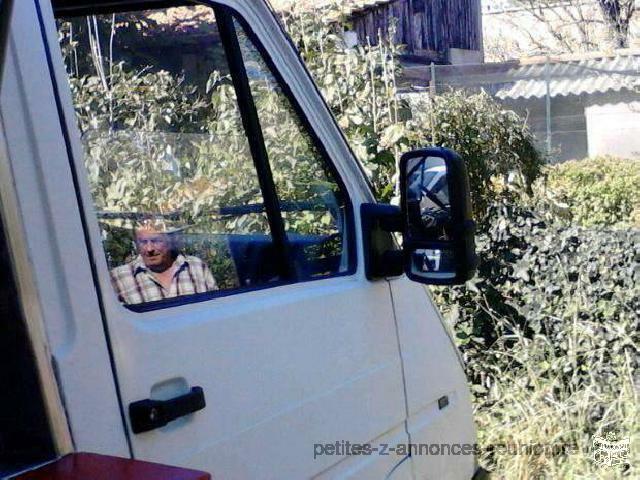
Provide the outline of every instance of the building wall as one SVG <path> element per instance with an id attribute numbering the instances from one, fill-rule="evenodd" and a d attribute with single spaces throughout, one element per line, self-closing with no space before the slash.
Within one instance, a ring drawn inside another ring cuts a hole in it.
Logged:
<path id="1" fill-rule="evenodd" d="M 554 97 L 551 102 L 551 160 L 556 162 L 608 155 L 626 158 L 640 158 L 640 96 L 634 92 L 609 92 L 611 93 L 576 96 Z M 525 99 L 502 102 L 506 107 L 514 110 L 527 119 L 527 123 L 535 135 L 540 151 L 546 152 L 547 144 L 546 99 Z"/>
<path id="2" fill-rule="evenodd" d="M 585 108 L 588 103 L 587 98 L 580 96 L 552 97 L 551 106 L 551 151 L 550 160 L 554 162 L 560 162 L 573 159 L 582 159 L 589 156 L 587 123 L 585 115 Z M 547 152 L 547 131 L 546 98 L 534 98 L 503 101 L 501 103 L 520 114 L 522 118 L 526 118 L 528 125 L 536 137 L 538 147 L 541 152 Z"/>
<path id="3" fill-rule="evenodd" d="M 387 37 L 391 25 L 395 25 L 395 43 L 407 46 L 405 54 L 423 57 L 428 61 L 447 62 L 450 58 L 450 49 L 456 49 L 483 52 L 481 0 L 393 0 L 388 2 L 382 2 L 378 5 L 355 10 L 352 14 L 353 27 L 362 43 L 376 44 L 380 33 Z M 475 58 L 482 60 L 481 54 Z"/>
<path id="4" fill-rule="evenodd" d="M 587 106 L 585 111 L 588 136 L 588 148 L 589 156 L 611 155 L 626 158 L 640 158 L 640 95 L 636 93 L 616 94 L 608 95 L 593 101 Z"/>

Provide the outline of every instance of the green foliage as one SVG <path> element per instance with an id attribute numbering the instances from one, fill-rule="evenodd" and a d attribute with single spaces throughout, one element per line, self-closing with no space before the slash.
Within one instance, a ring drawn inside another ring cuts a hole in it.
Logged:
<path id="1" fill-rule="evenodd" d="M 531 193 L 531 186 L 540 174 L 544 160 L 535 148 L 533 136 L 523 119 L 514 112 L 505 109 L 484 92 L 473 94 L 458 90 L 438 95 L 432 100 L 426 99 L 415 102 L 413 106 L 414 118 L 410 124 L 415 145 L 433 144 L 453 149 L 465 159 L 469 173 L 475 217 L 479 220 L 483 219 L 488 205 L 506 191 L 501 186 L 510 175 L 516 174 L 527 193 Z"/>
<path id="2" fill-rule="evenodd" d="M 496 320 L 505 318 L 525 331 L 529 336 L 544 335 L 558 348 L 558 356 L 567 359 L 575 345 L 570 345 L 565 338 L 554 338 L 567 324 L 578 322 L 582 325 L 625 324 L 624 319 L 634 318 L 636 328 L 640 319 L 636 313 L 640 308 L 640 272 L 634 267 L 640 259 L 640 231 L 594 230 L 548 223 L 526 208 L 507 204 L 499 204 L 492 207 L 490 227 L 478 236 L 478 249 L 481 260 L 477 277 L 464 286 L 439 290 L 439 298 L 448 305 L 451 319 L 457 322 L 464 349 L 472 359 L 494 343 L 503 332 L 494 328 Z M 624 346 L 616 343 L 620 338 L 602 337 L 598 346 L 607 350 L 605 356 L 617 355 Z M 474 378 L 478 380 L 487 367 L 483 360 L 482 365 L 470 363 Z M 586 349 L 584 353 L 588 357 L 576 359 L 581 366 L 593 363 L 595 352 Z M 637 330 L 629 330 L 626 335 L 639 341 Z M 581 370 L 572 371 L 575 383 L 580 379 Z M 634 322 L 626 322 L 632 328 Z"/>
<path id="3" fill-rule="evenodd" d="M 258 204 L 262 202 L 252 158 L 231 80 L 218 69 L 226 69 L 226 60 L 212 66 L 205 92 L 197 86 L 199 79 L 193 78 L 191 84 L 183 77 L 158 68 L 159 58 L 150 57 L 151 65 L 119 62 L 114 64 L 109 58 L 88 59 L 90 42 L 99 43 L 100 39 L 81 36 L 81 41 L 70 41 L 72 29 L 69 23 L 61 22 L 60 28 L 77 118 L 85 145 L 89 181 L 97 209 L 113 212 L 142 212 L 175 216 L 174 220 L 192 226 L 200 224 L 220 206 Z M 250 82 L 275 180 L 281 198 L 285 201 L 319 201 L 335 188 L 335 182 L 324 168 L 315 146 L 300 124 L 296 114 L 271 75 L 256 49 L 240 29 L 238 33 L 244 61 L 254 70 Z M 320 225 L 330 220 L 326 212 L 289 215 L 289 227 L 297 231 L 309 231 L 309 218 L 317 218 Z M 255 215 L 238 223 L 238 219 L 225 225 L 237 233 L 267 231 L 264 219 Z M 127 31 L 127 43 L 144 45 L 148 31 L 137 34 Z M 221 57 L 222 45 L 216 45 L 208 54 L 215 58 Z M 126 22 L 139 21 L 125 16 Z M 124 21 L 116 18 L 115 25 Z"/>
<path id="4" fill-rule="evenodd" d="M 162 213 L 181 212 L 183 223 L 192 224 L 202 210 L 228 204 L 230 200 L 249 201 L 256 198 L 257 182 L 246 181 L 253 168 L 232 87 L 223 83 L 207 100 L 193 87 L 165 71 L 153 72 L 128 71 L 122 62 L 112 66 L 107 85 L 97 75 L 69 76 L 78 121 L 85 147 L 85 160 L 95 205 L 100 211 Z M 227 175 L 219 175 L 219 167 L 228 169 Z"/>
<path id="5" fill-rule="evenodd" d="M 547 181 L 540 189 L 542 194 L 565 204 L 573 221 L 586 227 L 615 225 L 640 227 L 640 163 L 639 159 L 629 160 L 608 157 L 568 162 L 550 167 L 547 172 Z"/>
<path id="6" fill-rule="evenodd" d="M 408 147 L 406 120 L 410 114 L 408 104 L 397 97 L 396 76 L 400 67 L 396 57 L 400 49 L 381 34 L 377 40 L 377 46 L 366 45 L 346 48 L 341 33 L 345 25 L 339 14 L 340 2 L 336 2 L 338 10 L 335 5 L 309 11 L 302 8 L 283 13 L 282 21 L 342 129 L 346 135 L 355 154 L 365 168 L 380 199 L 386 201 L 393 197 L 396 175 L 396 162 L 400 153 Z"/>
<path id="7" fill-rule="evenodd" d="M 60 22 L 61 41 L 67 64 L 77 120 L 83 139 L 89 183 L 102 228 L 106 253 L 111 265 L 123 264 L 135 254 L 131 231 L 140 215 L 159 216 L 182 229 L 183 252 L 196 254 L 208 263 L 222 288 L 234 286 L 237 280 L 224 234 L 268 233 L 270 229 L 264 212 L 262 195 L 231 79 L 222 72 L 228 67 L 220 44 L 213 44 L 206 58 L 214 60 L 205 76 L 172 73 L 162 69 L 163 58 L 136 56 L 151 31 L 134 29 L 126 32 L 126 44 L 132 46 L 125 62 L 97 55 L 95 46 L 105 39 L 95 32 L 83 32 L 81 23 L 75 25 L 76 41 L 71 23 Z M 283 202 L 305 202 L 321 208 L 295 209 L 285 214 L 285 228 L 290 232 L 336 236 L 341 204 L 336 183 L 324 166 L 317 150 L 288 101 L 250 40 L 239 29 L 238 33 L 243 59 L 251 70 L 249 81 L 278 192 Z M 316 252 L 317 256 L 340 255 L 342 244 L 337 237 Z M 256 213 L 224 215 L 221 208 L 254 205 Z M 121 19 L 109 17 L 98 22 L 98 31 L 110 31 L 110 25 L 119 25 Z"/>
<path id="8" fill-rule="evenodd" d="M 464 286 L 435 289 L 434 295 L 449 322 L 453 324 L 465 360 L 481 423 L 481 440 L 487 443 L 548 443 L 548 439 L 587 449 L 591 435 L 601 428 L 617 428 L 626 433 L 638 432 L 639 423 L 637 402 L 634 398 L 634 377 L 640 367 L 640 359 L 637 355 L 640 345 L 640 230 L 596 230 L 568 225 L 562 221 L 552 221 L 520 204 L 503 202 L 491 206 L 485 229 L 478 236 L 478 252 L 481 260 L 477 277 Z M 490 455 L 484 461 L 509 477 L 518 477 L 521 471 L 533 471 L 556 478 L 561 472 L 584 473 L 590 470 L 589 463 L 563 456 L 529 459 Z"/>
<path id="9" fill-rule="evenodd" d="M 446 146 L 459 152 L 466 161 L 470 174 L 476 218 L 483 219 L 487 205 L 503 192 L 494 179 L 516 173 L 528 190 L 540 173 L 543 159 L 535 148 L 533 137 L 524 120 L 512 111 L 505 110 L 485 93 L 475 94 L 460 91 L 442 94 L 431 100 L 425 95 L 413 95 L 412 101 L 398 97 L 396 80 L 401 68 L 397 58 L 400 48 L 381 36 L 375 46 L 368 45 L 346 48 L 340 35 L 344 25 L 327 22 L 324 18 L 336 18 L 335 11 L 330 7 L 313 13 L 295 10 L 284 15 L 283 20 L 306 64 L 345 133 L 354 152 L 369 174 L 380 201 L 389 201 L 396 193 L 394 189 L 397 178 L 397 161 L 401 153 L 411 149 L 433 145 Z"/>

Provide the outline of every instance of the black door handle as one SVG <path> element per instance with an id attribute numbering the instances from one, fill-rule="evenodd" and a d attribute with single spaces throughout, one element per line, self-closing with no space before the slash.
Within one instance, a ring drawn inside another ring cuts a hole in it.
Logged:
<path id="1" fill-rule="evenodd" d="M 129 414 L 132 431 L 136 434 L 145 432 L 160 428 L 177 419 L 205 408 L 206 404 L 203 389 L 197 386 L 192 388 L 190 393 L 176 398 L 164 401 L 147 399 L 140 401 L 134 402 L 129 405 Z"/>

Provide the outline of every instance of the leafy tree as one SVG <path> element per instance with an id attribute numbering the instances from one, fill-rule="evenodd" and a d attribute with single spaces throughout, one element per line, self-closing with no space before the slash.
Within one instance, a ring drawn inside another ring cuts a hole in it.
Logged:
<path id="1" fill-rule="evenodd" d="M 130 238 L 131 223 L 141 215 L 158 215 L 185 228 L 185 236 L 205 231 L 208 238 L 215 238 L 215 233 L 265 233 L 269 231 L 260 190 L 233 86 L 229 76 L 213 66 L 226 66 L 226 62 L 213 62 L 205 90 L 199 85 L 200 79 L 187 80 L 183 74 L 172 73 L 153 62 L 149 65 L 136 56 L 137 48 L 126 50 L 126 61 L 114 61 L 112 52 L 102 56 L 100 45 L 106 34 L 112 44 L 112 25 L 119 24 L 120 17 L 111 17 L 111 21 L 86 21 L 92 28 L 83 32 L 81 23 L 74 28 L 79 40 L 74 39 L 73 23 L 60 24 L 61 37 L 77 118 L 85 148 L 85 160 L 94 201 L 105 234 L 107 254 L 112 264 L 120 264 L 133 253 Z M 276 185 L 284 202 L 322 203 L 336 185 L 329 173 L 323 170 L 313 143 L 299 123 L 296 115 L 250 41 L 240 32 L 240 42 L 245 60 L 252 70 L 249 81 L 259 115 Z M 297 233 L 335 234 L 336 221 L 326 209 L 320 210 L 292 211 L 285 214 L 286 228 Z M 158 25 L 138 20 L 136 24 L 150 25 L 151 31 L 125 31 L 128 44 L 144 43 L 146 35 L 153 34 Z M 233 284 L 214 267 L 216 251 L 228 251 L 218 244 L 199 250 L 200 256 L 210 248 L 210 255 L 204 255 L 224 285 Z M 253 205 L 255 213 L 229 215 L 222 213 L 225 207 Z"/>
<path id="2" fill-rule="evenodd" d="M 379 197 L 388 201 L 393 195 L 396 177 L 396 162 L 402 150 L 407 148 L 408 142 L 403 133 L 406 119 L 410 116 L 409 105 L 397 97 L 396 79 L 400 68 L 397 58 L 400 48 L 380 34 L 376 46 L 360 45 L 350 48 L 345 44 L 342 34 L 347 25 L 347 19 L 341 15 L 341 1 L 337 5 L 315 8 L 295 8 L 282 12 L 282 21 L 342 129 L 346 135 L 353 150 L 367 172 Z M 393 26 L 389 35 L 393 38 Z"/>
<path id="3" fill-rule="evenodd" d="M 345 133 L 356 155 L 369 173 L 380 200 L 389 201 L 396 194 L 397 162 L 403 151 L 433 145 L 446 146 L 458 151 L 466 160 L 472 181 L 476 217 L 481 220 L 490 201 L 506 191 L 493 180 L 514 173 L 522 180 L 528 190 L 539 174 L 543 160 L 535 148 L 533 138 L 524 121 L 513 112 L 505 110 L 487 95 L 449 92 L 432 99 L 425 95 L 413 95 L 411 100 L 398 95 L 396 80 L 402 69 L 396 58 L 402 49 L 382 37 L 376 46 L 365 45 L 347 49 L 340 34 L 348 25 L 341 23 L 339 15 L 331 15 L 332 8 L 312 12 L 295 9 L 284 14 L 283 22 L 298 48 L 306 64 Z M 326 23 L 322 18 L 333 18 L 338 20 Z"/>
<path id="4" fill-rule="evenodd" d="M 413 103 L 414 118 L 408 123 L 410 133 L 408 137 L 414 147 L 430 144 L 448 147 L 459 153 L 465 160 L 469 174 L 475 218 L 484 226 L 489 226 L 483 222 L 489 206 L 501 197 L 509 197 L 510 190 L 504 187 L 509 184 L 519 187 L 528 194 L 532 193 L 531 187 L 540 174 L 545 160 L 536 149 L 533 136 L 526 124 L 515 112 L 505 109 L 484 92 L 474 93 L 459 90 L 444 93 L 431 100 L 424 98 Z"/>

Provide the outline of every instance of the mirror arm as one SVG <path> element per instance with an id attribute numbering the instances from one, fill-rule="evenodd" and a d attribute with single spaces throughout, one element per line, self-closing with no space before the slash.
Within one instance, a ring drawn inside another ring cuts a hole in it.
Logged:
<path id="1" fill-rule="evenodd" d="M 464 236 L 464 235 L 468 235 L 470 233 L 475 234 L 477 226 L 476 222 L 473 220 L 465 220 L 459 227 L 454 230 L 454 233 Z"/>
<path id="2" fill-rule="evenodd" d="M 404 231 L 404 219 L 401 211 L 399 207 L 394 206 L 390 205 L 391 209 L 387 212 L 378 217 L 379 226 L 384 232 L 393 233 L 400 233 Z"/>
<path id="3" fill-rule="evenodd" d="M 395 240 L 392 232 L 402 232 L 404 228 L 403 216 L 400 207 L 386 204 L 366 203 L 361 205 L 361 214 L 363 238 L 363 245 L 365 260 L 365 271 L 367 279 L 372 280 L 402 275 L 404 271 L 403 258 L 403 252 Z"/>

